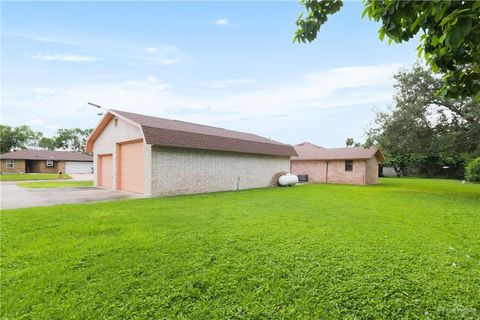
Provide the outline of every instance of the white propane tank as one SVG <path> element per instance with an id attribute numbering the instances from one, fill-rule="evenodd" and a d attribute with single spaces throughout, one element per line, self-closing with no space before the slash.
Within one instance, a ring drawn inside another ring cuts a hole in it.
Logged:
<path id="1" fill-rule="evenodd" d="M 282 186 L 290 186 L 294 185 L 298 183 L 298 177 L 289 173 L 282 175 L 279 179 L 279 184 Z"/>

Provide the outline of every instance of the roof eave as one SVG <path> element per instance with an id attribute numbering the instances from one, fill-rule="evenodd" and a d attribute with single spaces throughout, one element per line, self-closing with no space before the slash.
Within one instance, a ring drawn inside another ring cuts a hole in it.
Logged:
<path id="1" fill-rule="evenodd" d="M 377 149 L 376 153 L 375 154 L 376 158 L 377 156 L 378 161 L 382 162 L 385 161 L 385 156 L 381 149 Z"/>

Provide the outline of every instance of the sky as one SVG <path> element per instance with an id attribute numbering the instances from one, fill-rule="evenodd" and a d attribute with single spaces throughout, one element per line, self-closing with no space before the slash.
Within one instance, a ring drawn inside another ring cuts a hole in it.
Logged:
<path id="1" fill-rule="evenodd" d="M 365 129 L 374 118 L 374 110 L 384 110 L 392 101 L 393 75 L 400 67 L 407 67 L 416 61 L 418 41 L 390 45 L 378 39 L 378 23 L 361 18 L 362 2 L 349 2 L 323 26 L 317 39 L 311 44 L 294 44 L 295 20 L 304 8 L 297 2 L 1 2 L 1 123 L 16 126 L 24 124 L 52 136 L 58 128 L 93 128 L 99 121 L 98 109 L 88 106 L 86 102 L 93 102 L 103 107 L 210 125 L 258 134 L 281 142 L 292 144 L 307 141 L 326 147 L 343 147 L 347 137 L 363 142 Z"/>

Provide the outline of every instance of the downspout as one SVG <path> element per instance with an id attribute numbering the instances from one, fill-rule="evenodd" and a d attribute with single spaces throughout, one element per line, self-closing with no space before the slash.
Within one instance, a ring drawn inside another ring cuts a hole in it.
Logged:
<path id="1" fill-rule="evenodd" d="M 365 169 L 363 173 L 364 186 L 365 185 L 367 184 L 366 177 L 367 179 L 368 167 L 368 161 L 369 160 L 365 161 Z"/>
<path id="2" fill-rule="evenodd" d="M 326 176 L 325 183 L 328 184 L 328 173 L 329 161 L 326 161 Z"/>

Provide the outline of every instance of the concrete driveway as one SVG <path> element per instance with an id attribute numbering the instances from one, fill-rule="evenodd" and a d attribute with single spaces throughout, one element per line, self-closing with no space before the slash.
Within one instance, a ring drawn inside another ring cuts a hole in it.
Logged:
<path id="1" fill-rule="evenodd" d="M 23 208 L 29 207 L 44 206 L 72 203 L 80 203 L 104 201 L 129 198 L 138 198 L 142 195 L 115 190 L 108 190 L 92 187 L 70 188 L 23 188 L 16 185 L 17 181 L 2 181 L 0 184 L 0 204 L 1 209 Z"/>

